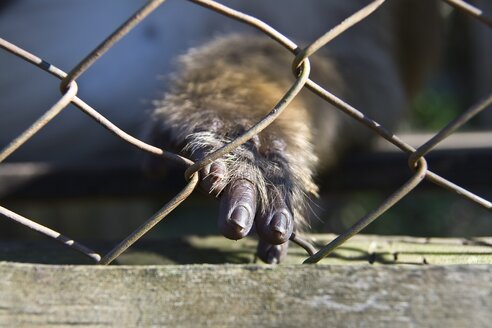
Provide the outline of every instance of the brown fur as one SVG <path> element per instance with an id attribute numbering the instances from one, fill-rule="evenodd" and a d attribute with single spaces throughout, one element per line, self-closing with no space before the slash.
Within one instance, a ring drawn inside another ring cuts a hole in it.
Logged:
<path id="1" fill-rule="evenodd" d="M 163 98 L 155 103 L 152 133 L 160 136 L 161 146 L 169 147 L 197 160 L 221 147 L 252 126 L 278 102 L 294 80 L 290 69 L 293 55 L 263 35 L 234 34 L 217 38 L 181 56 L 179 70 L 170 80 L 170 88 Z M 417 25 L 426 23 L 419 21 L 419 14 L 424 9 L 427 20 L 436 19 L 434 2 L 413 1 L 423 6 L 413 6 L 412 2 L 402 1 L 400 5 L 390 4 L 312 57 L 312 79 L 355 107 L 390 128 L 394 127 L 409 98 L 420 84 L 429 60 L 422 52 L 425 47 L 415 42 L 422 30 L 410 30 L 414 24 L 402 28 L 401 17 L 409 24 L 412 18 Z M 303 91 L 288 107 L 284 113 L 265 130 L 221 159 L 227 168 L 226 184 L 242 179 L 250 180 L 257 188 L 260 211 L 264 213 L 277 199 L 282 198 L 293 215 L 297 229 L 307 226 L 307 196 L 317 194 L 317 187 L 313 180 L 315 167 L 329 167 L 342 151 L 355 145 L 366 144 L 370 133 L 339 112 L 334 107 L 307 91 Z M 412 7 L 412 17 L 406 17 L 405 5 Z M 408 63 L 411 56 L 407 51 L 416 53 L 415 62 Z M 428 43 L 431 37 L 421 38 Z"/>
<path id="2" fill-rule="evenodd" d="M 180 74 L 172 78 L 173 85 L 162 101 L 156 102 L 157 107 L 153 114 L 154 121 L 158 123 L 162 132 L 171 136 L 169 146 L 191 157 L 199 150 L 205 149 L 205 154 L 210 153 L 236 137 L 259 120 L 272 109 L 288 88 L 293 79 L 289 70 L 289 64 L 292 58 L 290 54 L 266 38 L 253 36 L 235 35 L 216 39 L 203 47 L 192 51 L 181 58 Z M 282 116 L 255 138 L 226 156 L 225 160 L 231 174 L 227 180 L 245 178 L 253 182 L 258 188 L 260 200 L 260 208 L 264 211 L 270 204 L 268 193 L 284 194 L 292 193 L 292 204 L 304 204 L 304 195 L 316 193 L 317 188 L 312 179 L 312 173 L 317 162 L 312 145 L 312 131 L 308 122 L 310 118 L 302 98 L 297 98 Z M 301 218 L 304 211 L 300 208 L 294 207 L 296 217 Z M 208 63 L 205 70 L 200 63 Z"/>

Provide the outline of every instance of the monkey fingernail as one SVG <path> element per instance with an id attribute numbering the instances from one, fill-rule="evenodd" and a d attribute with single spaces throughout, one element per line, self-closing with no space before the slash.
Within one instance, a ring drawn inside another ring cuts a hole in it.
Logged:
<path id="1" fill-rule="evenodd" d="M 254 219 L 254 214 L 256 211 L 256 190 L 252 184 L 246 180 L 239 180 L 226 188 L 221 198 L 219 214 L 219 228 L 222 234 L 227 238 L 236 240 L 245 237 L 251 229 Z"/>
<path id="2" fill-rule="evenodd" d="M 288 227 L 288 220 L 284 213 L 278 213 L 276 214 L 275 214 L 269 226 L 270 226 L 271 230 L 283 236 L 287 233 Z"/>
<path id="3" fill-rule="evenodd" d="M 247 208 L 241 205 L 237 207 L 236 207 L 232 213 L 231 214 L 230 219 L 229 219 L 231 223 L 235 225 L 236 231 L 239 234 L 241 234 L 247 229 L 251 222 L 251 216 Z"/>
<path id="4" fill-rule="evenodd" d="M 277 212 L 270 217 L 266 216 L 267 217 L 260 216 L 257 220 L 258 227 L 258 232 L 261 238 L 267 241 L 272 244 L 276 245 L 285 243 L 289 238 L 292 233 L 293 229 L 293 221 L 290 214 L 283 211 L 281 212 Z"/>
<path id="5" fill-rule="evenodd" d="M 230 239 L 236 240 L 245 237 L 248 233 L 252 226 L 253 222 L 253 216 L 247 208 L 243 205 L 239 205 L 234 209 L 230 215 L 230 217 L 225 220 L 219 218 L 219 227 L 222 234 L 226 237 Z"/>

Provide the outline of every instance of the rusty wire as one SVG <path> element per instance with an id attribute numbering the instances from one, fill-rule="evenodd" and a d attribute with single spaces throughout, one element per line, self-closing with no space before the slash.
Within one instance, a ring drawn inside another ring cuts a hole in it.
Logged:
<path id="1" fill-rule="evenodd" d="M 258 19 L 211 0 L 188 0 L 196 4 L 256 28 L 294 54 L 292 66 L 296 79 L 288 91 L 269 113 L 242 135 L 196 163 L 189 159 L 148 144 L 126 133 L 77 96 L 77 88 L 76 80 L 109 49 L 166 0 L 151 0 L 136 12 L 114 32 L 72 69 L 68 74 L 43 60 L 5 40 L 0 38 L 0 47 L 55 76 L 61 80 L 60 87 L 63 96 L 44 114 L 0 152 L 0 163 L 7 158 L 54 118 L 71 103 L 113 134 L 140 150 L 187 166 L 185 177 L 188 181 L 185 187 L 156 213 L 126 238 L 101 258 L 99 254 L 61 234 L 0 206 L 0 213 L 7 218 L 54 239 L 84 254 L 100 264 L 109 264 L 144 235 L 178 206 L 193 192 L 198 182 L 198 171 L 247 141 L 274 121 L 305 86 L 320 97 L 390 142 L 409 155 L 409 166 L 414 173 L 410 179 L 393 193 L 376 208 L 362 218 L 346 231 L 318 251 L 312 245 L 295 234 L 289 239 L 305 249 L 310 256 L 304 263 L 316 263 L 380 216 L 409 193 L 422 181 L 426 179 L 466 198 L 489 210 L 492 210 L 492 203 L 428 170 L 424 156 L 440 142 L 492 103 L 492 94 L 457 117 L 427 142 L 415 149 L 378 123 L 314 82 L 309 78 L 310 72 L 309 57 L 344 32 L 371 14 L 383 4 L 386 0 L 375 0 L 346 19 L 303 49 L 267 24 Z M 442 0 L 450 5 L 476 18 L 488 26 L 492 26 L 492 20 L 479 9 L 460 0 Z"/>
<path id="2" fill-rule="evenodd" d="M 26 226 L 35 231 L 49 237 L 54 239 L 71 248 L 82 253 L 92 259 L 96 262 L 99 262 L 101 258 L 100 255 L 95 252 L 87 247 L 57 232 L 53 230 L 35 222 L 12 211 L 11 211 L 4 207 L 0 206 L 0 213 L 7 218 L 22 225 Z"/>
<path id="3" fill-rule="evenodd" d="M 103 55 L 117 42 L 126 35 L 137 25 L 166 0 L 151 0 L 138 10 L 126 21 L 80 62 L 73 68 L 61 82 L 60 89 L 63 90 L 67 87 L 69 83 L 73 81 L 79 77 Z"/>
<path id="4" fill-rule="evenodd" d="M 315 254 L 306 259 L 303 263 L 316 263 L 328 255 L 336 248 L 353 236 L 358 233 L 398 202 L 422 182 L 426 175 L 427 171 L 427 164 L 424 158 L 420 158 L 418 164 L 418 168 L 415 174 L 404 184 L 386 199 L 381 204 L 381 205 L 360 219 L 347 230 L 321 249 Z"/>
<path id="5" fill-rule="evenodd" d="M 490 27 L 492 27 L 492 18 L 488 16 L 480 9 L 462 0 L 442 0 L 451 6 L 477 19 L 484 23 Z"/>
<path id="6" fill-rule="evenodd" d="M 301 62 L 303 61 L 323 47 L 350 28 L 367 17 L 371 14 L 383 4 L 387 0 L 376 0 L 371 3 L 365 7 L 361 9 L 340 23 L 306 47 L 299 52 L 293 62 L 292 68 L 293 72 L 296 72 Z"/>

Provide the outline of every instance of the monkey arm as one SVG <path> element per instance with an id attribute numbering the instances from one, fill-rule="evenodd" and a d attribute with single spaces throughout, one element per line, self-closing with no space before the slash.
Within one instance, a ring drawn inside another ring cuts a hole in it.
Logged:
<path id="1" fill-rule="evenodd" d="M 231 239 L 244 238 L 254 227 L 260 238 L 258 253 L 261 259 L 269 263 L 278 263 L 286 252 L 288 240 L 293 231 L 307 226 L 307 207 L 309 195 L 316 195 L 318 189 L 313 180 L 313 173 L 319 162 L 326 166 L 332 164 L 340 153 L 349 147 L 367 144 L 371 133 L 328 103 L 304 90 L 271 125 L 247 142 L 200 171 L 201 185 L 207 192 L 220 199 L 219 228 L 223 235 Z M 156 102 L 156 108 L 153 113 L 153 138 L 195 160 L 199 160 L 230 142 L 250 128 L 272 109 L 292 84 L 293 78 L 290 68 L 294 56 L 264 36 L 231 35 L 218 38 L 198 48 L 192 49 L 180 58 L 180 69 L 170 80 L 169 90 L 161 100 Z M 312 79 L 357 109 L 387 127 L 393 128 L 407 102 L 408 89 L 397 59 L 400 52 L 394 24 L 398 17 L 385 15 L 381 22 L 373 16 L 362 29 L 358 27 L 312 57 Z"/>
<path id="2" fill-rule="evenodd" d="M 200 159 L 221 147 L 243 133 L 269 112 L 286 91 L 293 80 L 290 70 L 291 54 L 264 37 L 234 35 L 215 40 L 200 48 L 194 49 L 182 57 L 180 70 L 171 80 L 172 85 L 161 101 L 156 102 L 151 130 L 159 136 L 153 140 L 161 140 L 175 150 L 196 160 Z M 302 97 L 295 100 L 273 124 L 238 148 L 201 170 L 201 187 L 214 196 L 220 198 L 219 228 L 223 235 L 231 239 L 238 239 L 247 235 L 254 226 L 262 241 L 258 253 L 265 262 L 278 262 L 286 249 L 286 243 L 294 230 L 307 225 L 305 205 L 307 195 L 316 193 L 317 188 L 312 179 L 313 170 L 317 160 L 312 144 L 311 118 Z"/>

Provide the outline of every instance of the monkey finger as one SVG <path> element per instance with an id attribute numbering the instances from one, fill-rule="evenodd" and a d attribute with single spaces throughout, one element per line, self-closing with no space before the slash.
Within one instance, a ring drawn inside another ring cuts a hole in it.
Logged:
<path id="1" fill-rule="evenodd" d="M 294 225 L 294 221 L 291 213 L 284 201 L 278 200 L 271 209 L 264 213 L 259 213 L 255 219 L 257 231 L 261 239 L 269 243 L 277 245 L 282 244 L 288 241 L 293 231 Z"/>
<path id="2" fill-rule="evenodd" d="M 263 240 L 260 240 L 257 247 L 257 256 L 264 262 L 270 264 L 279 264 L 285 257 L 287 253 L 288 247 L 288 242 L 278 245 L 274 245 L 270 244 Z"/>
<path id="3" fill-rule="evenodd" d="M 235 240 L 245 237 L 249 232 L 253 224 L 256 210 L 256 187 L 249 181 L 244 179 L 240 179 L 233 182 L 225 188 L 221 197 L 219 211 L 219 219 L 218 224 L 220 232 L 227 238 Z"/>
<path id="4" fill-rule="evenodd" d="M 200 170 L 200 186 L 208 193 L 217 198 L 226 185 L 226 178 L 227 170 L 226 166 L 222 161 L 218 160 Z"/>

